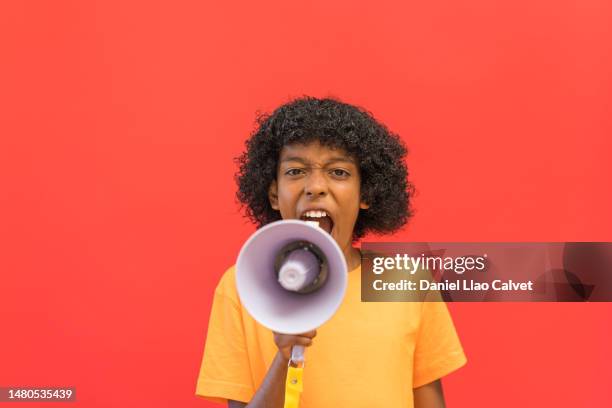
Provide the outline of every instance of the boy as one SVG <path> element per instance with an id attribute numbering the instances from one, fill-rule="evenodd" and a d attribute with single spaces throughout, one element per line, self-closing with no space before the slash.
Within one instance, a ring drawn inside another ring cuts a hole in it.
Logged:
<path id="1" fill-rule="evenodd" d="M 351 244 L 368 232 L 391 233 L 403 226 L 411 214 L 409 202 L 412 191 L 403 159 L 406 151 L 399 138 L 362 109 L 334 100 L 305 97 L 289 102 L 268 115 L 260 118 L 258 128 L 246 143 L 247 150 L 238 160 L 240 168 L 236 178 L 239 188 L 237 196 L 251 219 L 259 226 L 281 219 L 307 219 L 316 217 L 321 227 L 334 238 L 344 253 L 349 271 L 347 293 L 335 316 L 316 331 L 295 336 L 272 332 L 256 323 L 240 304 L 235 287 L 235 271 L 233 267 L 224 274 L 215 292 L 205 349 L 196 394 L 211 400 L 227 403 L 229 407 L 282 407 L 287 367 L 293 344 L 308 346 L 300 406 L 304 408 L 335 407 L 445 407 L 440 378 L 464 364 L 466 360 L 445 304 L 441 302 L 406 303 L 362 303 L 360 299 L 360 251 Z"/>

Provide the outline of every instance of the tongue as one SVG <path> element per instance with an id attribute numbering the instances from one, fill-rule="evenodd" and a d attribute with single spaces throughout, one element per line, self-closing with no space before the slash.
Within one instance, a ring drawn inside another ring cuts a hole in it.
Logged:
<path id="1" fill-rule="evenodd" d="M 332 222 L 330 217 L 326 216 L 326 217 L 317 218 L 316 220 L 319 224 L 319 227 L 326 231 L 327 233 L 331 234 L 332 226 Z"/>

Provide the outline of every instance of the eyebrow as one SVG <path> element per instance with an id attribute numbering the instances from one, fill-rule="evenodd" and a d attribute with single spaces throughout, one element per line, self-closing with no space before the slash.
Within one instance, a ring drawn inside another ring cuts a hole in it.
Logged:
<path id="1" fill-rule="evenodd" d="M 355 164 L 355 160 L 349 157 L 345 157 L 341 156 L 342 157 L 333 157 L 325 162 L 325 165 L 327 165 L 338 162 L 342 162 Z M 303 158 L 301 157 L 295 156 L 291 156 L 293 157 L 288 157 L 281 160 L 281 163 L 295 161 L 295 162 L 299 162 L 305 164 L 309 164 L 309 162 Z"/>

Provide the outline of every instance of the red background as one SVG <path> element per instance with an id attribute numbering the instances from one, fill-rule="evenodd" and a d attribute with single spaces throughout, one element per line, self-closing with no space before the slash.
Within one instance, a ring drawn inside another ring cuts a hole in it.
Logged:
<path id="1" fill-rule="evenodd" d="M 194 395 L 214 286 L 253 228 L 239 213 L 234 199 L 233 158 L 240 153 L 258 110 L 267 111 L 297 95 L 334 96 L 365 107 L 402 136 L 411 150 L 408 161 L 417 190 L 416 215 L 404 232 L 384 240 L 456 241 L 612 240 L 611 145 L 612 10 L 609 2 L 533 0 L 505 1 L 323 1 L 222 2 L 120 1 L 4 1 L 0 7 L 0 181 L 0 386 L 72 385 L 77 388 L 79 406 L 213 407 Z M 469 361 L 467 366 L 443 380 L 449 407 L 610 406 L 612 304 L 451 304 L 451 309 Z"/>

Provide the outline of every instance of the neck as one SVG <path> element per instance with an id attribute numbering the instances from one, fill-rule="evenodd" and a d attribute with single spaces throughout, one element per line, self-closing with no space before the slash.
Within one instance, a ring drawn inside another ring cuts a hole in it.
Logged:
<path id="1" fill-rule="evenodd" d="M 361 261 L 361 254 L 359 250 L 350 245 L 343 251 L 347 263 L 347 267 L 349 272 L 356 268 L 360 265 Z"/>

